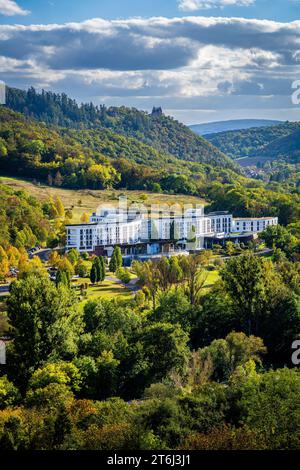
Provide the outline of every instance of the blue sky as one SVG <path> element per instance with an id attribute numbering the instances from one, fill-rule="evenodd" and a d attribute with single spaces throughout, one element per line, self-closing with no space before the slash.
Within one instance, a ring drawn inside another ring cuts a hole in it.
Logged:
<path id="1" fill-rule="evenodd" d="M 67 93 L 78 100 L 115 105 L 126 105 L 148 110 L 160 104 L 166 112 L 187 123 L 192 123 L 235 118 L 268 118 L 300 120 L 300 109 L 291 103 L 292 82 L 300 78 L 300 0 L 86 0 L 0 0 L 0 79 L 13 86 L 24 88 L 32 86 Z"/>
<path id="2" fill-rule="evenodd" d="M 86 0 L 82 1 L 74 0 L 20 0 L 16 2 L 22 9 L 32 12 L 25 18 L 20 15 L 8 18 L 0 17 L 0 23 L 12 24 L 21 20 L 22 24 L 59 22 L 82 21 L 96 17 L 106 18 L 104 19 L 126 18 L 134 16 L 150 17 L 151 16 L 163 16 L 168 17 L 181 16 L 186 16 L 186 14 L 195 14 L 203 16 L 226 16 L 230 17 L 237 16 L 246 18 L 267 19 L 279 21 L 291 21 L 299 19 L 300 15 L 300 0 L 257 0 L 248 6 L 228 6 L 221 8 L 215 8 L 192 10 L 183 10 L 179 8 L 179 1 L 175 0 Z M 218 0 L 209 0 L 213 3 L 218 4 Z"/>

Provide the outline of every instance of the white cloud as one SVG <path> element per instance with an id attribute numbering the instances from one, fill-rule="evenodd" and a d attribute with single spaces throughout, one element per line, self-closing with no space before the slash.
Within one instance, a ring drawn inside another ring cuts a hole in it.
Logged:
<path id="1" fill-rule="evenodd" d="M 139 18 L 111 21 L 100 19 L 93 19 L 80 23 L 36 25 L 0 25 L 0 79 L 11 85 L 23 88 L 30 86 L 43 87 L 65 92 L 82 100 L 117 105 L 123 104 L 148 109 L 157 104 L 169 109 L 202 109 L 238 106 L 276 107 L 286 102 L 290 104 L 290 83 L 300 76 L 300 21 L 288 23 L 240 18 L 212 18 L 196 17 L 172 18 L 157 17 L 147 19 Z"/>
<path id="2" fill-rule="evenodd" d="M 224 8 L 230 6 L 245 6 L 247 7 L 253 5 L 255 2 L 255 0 L 178 0 L 178 5 L 180 10 L 185 11 L 195 11 L 216 8 Z"/>
<path id="3" fill-rule="evenodd" d="M 8 16 L 23 15 L 28 15 L 30 12 L 27 10 L 25 10 L 16 3 L 15 1 L 11 0 L 0 0 L 0 15 Z"/>

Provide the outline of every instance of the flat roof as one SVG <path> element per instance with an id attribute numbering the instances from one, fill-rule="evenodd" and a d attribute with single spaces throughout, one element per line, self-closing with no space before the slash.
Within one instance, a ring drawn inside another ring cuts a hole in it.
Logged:
<path id="1" fill-rule="evenodd" d="M 206 215 L 209 216 L 227 215 L 232 215 L 228 213 L 230 212 L 228 211 L 212 211 L 214 212 L 210 212 Z"/>
<path id="2" fill-rule="evenodd" d="M 64 226 L 66 227 L 77 227 L 94 226 L 99 224 L 97 223 L 83 223 L 79 224 L 68 224 Z"/>
<path id="3" fill-rule="evenodd" d="M 272 220 L 277 218 L 276 216 L 272 217 L 268 217 L 270 216 L 266 217 L 252 218 L 243 217 L 245 218 L 234 218 L 234 220 L 239 221 L 244 221 L 242 220 L 249 221 L 259 221 L 268 220 Z"/>

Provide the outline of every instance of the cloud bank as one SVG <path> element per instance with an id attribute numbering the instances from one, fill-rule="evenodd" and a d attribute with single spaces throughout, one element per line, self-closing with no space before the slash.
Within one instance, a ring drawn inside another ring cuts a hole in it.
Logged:
<path id="1" fill-rule="evenodd" d="M 237 18 L 190 17 L 168 19 L 161 17 L 109 21 L 98 18 L 79 23 L 40 25 L 0 25 L 0 79 L 17 86 L 24 87 L 32 85 L 66 91 L 76 97 L 114 104 L 127 104 L 149 109 L 154 104 L 160 104 L 169 109 L 216 109 L 226 106 L 267 108 L 290 105 L 291 82 L 300 77 L 300 21 L 285 23 L 272 21 Z"/>

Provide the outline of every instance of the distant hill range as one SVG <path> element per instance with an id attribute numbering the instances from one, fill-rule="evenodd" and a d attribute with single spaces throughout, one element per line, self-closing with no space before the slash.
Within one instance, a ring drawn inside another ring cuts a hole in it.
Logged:
<path id="1" fill-rule="evenodd" d="M 237 130 L 247 129 L 255 127 L 267 127 L 276 125 L 281 123 L 283 121 L 271 120 L 247 119 L 241 120 L 234 120 L 222 121 L 207 123 L 193 125 L 189 126 L 191 130 L 199 135 L 204 136 L 211 134 L 222 132 Z"/>
<path id="2" fill-rule="evenodd" d="M 284 122 L 275 126 L 267 127 L 262 127 L 231 131 L 207 135 L 206 139 L 210 141 L 213 145 L 233 159 L 256 157 L 261 157 L 262 161 L 265 159 L 274 159 L 283 158 L 288 161 L 292 162 L 293 156 L 297 155 L 297 150 L 300 145 L 299 136 L 300 122 Z"/>

